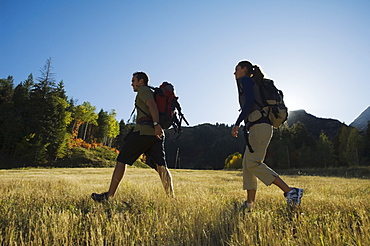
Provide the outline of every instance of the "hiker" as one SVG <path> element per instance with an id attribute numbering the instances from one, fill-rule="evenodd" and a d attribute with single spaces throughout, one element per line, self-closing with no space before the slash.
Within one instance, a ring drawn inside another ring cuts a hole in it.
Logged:
<path id="1" fill-rule="evenodd" d="M 159 123 L 159 117 L 157 105 L 154 99 L 153 92 L 148 86 L 149 79 L 146 73 L 142 72 L 134 72 L 132 79 L 132 83 L 133 91 L 137 93 L 135 101 L 135 107 L 141 109 L 137 110 L 136 123 L 132 132 L 130 132 L 125 141 L 117 158 L 116 166 L 114 170 L 108 192 L 102 193 L 101 194 L 93 193 L 91 196 L 94 201 L 103 202 L 101 201 L 107 200 L 115 195 L 117 188 L 125 173 L 126 169 L 126 165 L 131 165 L 137 160 L 140 155 L 144 153 L 147 158 L 147 164 L 158 172 L 167 195 L 174 197 L 174 193 L 171 174 L 167 167 L 164 148 L 164 131 Z"/>
<path id="2" fill-rule="evenodd" d="M 241 111 L 231 132 L 233 137 L 237 137 L 240 123 L 244 121 L 246 127 L 244 133 L 246 136 L 247 145 L 243 157 L 243 189 L 247 191 L 247 199 L 243 205 L 250 210 L 255 199 L 257 190 L 257 178 L 263 182 L 267 186 L 274 184 L 280 188 L 283 192 L 289 206 L 299 205 L 303 194 L 303 189 L 290 187 L 280 178 L 278 174 L 264 163 L 266 151 L 272 137 L 273 131 L 273 127 L 268 117 L 262 117 L 251 122 L 247 119 L 251 112 L 262 109 L 256 104 L 257 100 L 260 95 L 258 84 L 264 79 L 264 75 L 258 66 L 252 64 L 248 61 L 242 61 L 237 64 L 234 73 L 237 84 L 239 95 L 239 102 Z"/>

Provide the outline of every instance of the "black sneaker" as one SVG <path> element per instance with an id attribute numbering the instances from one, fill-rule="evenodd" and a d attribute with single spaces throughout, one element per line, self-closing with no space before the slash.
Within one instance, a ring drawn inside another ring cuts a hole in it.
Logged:
<path id="1" fill-rule="evenodd" d="M 300 205 L 302 196 L 303 196 L 303 189 L 299 188 L 295 188 L 293 187 L 291 191 L 287 193 L 284 193 L 285 198 L 286 196 L 286 200 L 288 204 L 288 205 L 292 206 L 296 205 L 296 206 Z"/>
<path id="2" fill-rule="evenodd" d="M 103 202 L 108 200 L 108 192 L 105 192 L 100 194 L 94 193 L 92 193 L 91 197 L 94 201 L 99 202 Z"/>

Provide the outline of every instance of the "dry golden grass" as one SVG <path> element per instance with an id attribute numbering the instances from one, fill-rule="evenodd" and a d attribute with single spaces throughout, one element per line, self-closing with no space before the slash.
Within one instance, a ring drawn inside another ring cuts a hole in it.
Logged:
<path id="1" fill-rule="evenodd" d="M 239 208 L 245 194 L 242 188 L 242 179 L 240 171 L 171 170 L 175 184 L 176 199 L 167 198 L 155 171 L 149 169 L 129 168 L 115 198 L 106 204 L 95 203 L 90 198 L 91 192 L 102 192 L 107 190 L 113 168 L 99 169 L 88 168 L 84 169 L 48 169 L 0 170 L 0 245 L 7 245 L 370 245 L 370 227 L 369 223 L 370 203 L 370 180 L 300 176 L 283 176 L 289 185 L 305 188 L 305 192 L 300 211 L 291 212 L 287 208 L 281 191 L 276 186 L 266 187 L 260 182 L 256 206 L 252 212 L 240 212 Z"/>

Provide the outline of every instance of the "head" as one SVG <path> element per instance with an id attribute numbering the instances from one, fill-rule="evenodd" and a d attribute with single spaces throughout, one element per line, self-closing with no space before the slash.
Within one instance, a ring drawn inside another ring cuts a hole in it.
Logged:
<path id="1" fill-rule="evenodd" d="M 133 74 L 132 81 L 132 86 L 134 91 L 136 92 L 138 88 L 144 85 L 148 85 L 149 81 L 148 75 L 146 73 L 142 72 L 136 72 Z"/>
<path id="2" fill-rule="evenodd" d="M 248 61 L 241 61 L 236 66 L 234 74 L 236 79 L 238 79 L 245 76 L 248 76 L 253 78 L 255 82 L 260 82 L 264 77 L 264 75 L 260 69 L 257 65 L 253 65 Z"/>

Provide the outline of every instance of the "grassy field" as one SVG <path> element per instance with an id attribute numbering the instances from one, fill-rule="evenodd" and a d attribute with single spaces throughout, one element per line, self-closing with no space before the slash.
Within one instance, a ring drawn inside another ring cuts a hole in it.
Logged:
<path id="1" fill-rule="evenodd" d="M 245 195 L 242 186 L 241 171 L 171 170 L 173 176 L 176 195 L 176 199 L 167 198 L 155 171 L 149 169 L 129 168 L 114 200 L 104 204 L 94 203 L 90 198 L 91 192 L 106 192 L 113 168 L 100 169 L 86 168 L 84 169 L 46 169 L 0 170 L 0 245 L 18 245 L 213 245 L 370 245 L 370 226 L 369 222 L 370 206 L 370 181 L 366 179 L 349 179 L 329 177 L 299 176 L 283 176 L 289 185 L 305 188 L 305 192 L 300 210 L 292 212 L 287 208 L 281 191 L 276 186 L 267 187 L 260 183 L 255 208 L 250 213 L 238 210 Z"/>

